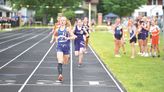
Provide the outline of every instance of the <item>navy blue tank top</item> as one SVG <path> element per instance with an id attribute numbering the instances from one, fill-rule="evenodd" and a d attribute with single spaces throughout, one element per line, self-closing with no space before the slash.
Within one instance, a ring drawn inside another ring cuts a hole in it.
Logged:
<path id="1" fill-rule="evenodd" d="M 77 37 L 77 39 L 79 39 L 83 40 L 83 36 L 85 32 L 84 32 L 82 28 L 80 29 L 79 30 L 77 26 L 76 25 L 74 33 Z"/>
<path id="2" fill-rule="evenodd" d="M 66 38 L 69 37 L 69 33 L 66 31 L 66 27 L 64 30 L 61 30 L 59 27 L 58 32 L 58 44 L 69 44 L 69 40 Z"/>
<path id="3" fill-rule="evenodd" d="M 121 39 L 121 38 L 123 35 L 123 31 L 121 27 L 119 26 L 118 25 L 115 29 L 115 33 L 114 34 L 115 38 L 120 39 Z"/>
<path id="4" fill-rule="evenodd" d="M 88 24 L 86 25 L 82 24 L 84 25 L 82 26 L 88 33 L 89 35 L 89 25 Z M 86 34 L 85 32 L 84 34 Z"/>

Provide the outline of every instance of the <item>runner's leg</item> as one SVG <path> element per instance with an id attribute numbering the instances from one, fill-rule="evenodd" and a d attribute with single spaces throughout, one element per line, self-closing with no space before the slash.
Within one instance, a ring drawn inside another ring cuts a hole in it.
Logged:
<path id="1" fill-rule="evenodd" d="M 62 66 L 63 64 L 63 52 L 57 52 L 58 65 L 57 67 L 58 71 L 58 80 L 61 81 L 63 80 L 62 72 L 63 70 Z"/>

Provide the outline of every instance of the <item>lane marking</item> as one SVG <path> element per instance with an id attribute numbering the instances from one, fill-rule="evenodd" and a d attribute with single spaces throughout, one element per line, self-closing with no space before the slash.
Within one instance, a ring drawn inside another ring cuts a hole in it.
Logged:
<path id="1" fill-rule="evenodd" d="M 89 47 L 96 57 L 104 69 L 111 78 L 116 85 L 120 91 L 121 92 L 125 92 L 123 90 L 114 78 L 104 65 L 95 52 L 91 47 L 89 44 Z"/>
<path id="2" fill-rule="evenodd" d="M 71 46 L 70 50 L 71 48 L 70 52 L 71 56 L 70 57 L 70 92 L 73 92 L 73 63 L 72 50 L 73 49 L 72 45 L 72 41 L 71 40 L 71 44 L 70 48 Z"/>
<path id="3" fill-rule="evenodd" d="M 5 77 L 10 76 L 8 77 L 13 76 L 18 76 L 27 75 L 25 74 L 0 74 L 0 76 L 7 76 Z"/>
<path id="4" fill-rule="evenodd" d="M 32 76 L 41 77 L 43 76 L 48 77 L 57 77 L 59 75 L 55 74 L 57 75 L 51 74 L 35 74 Z M 5 76 L 5 78 L 9 77 L 18 76 L 23 76 L 27 74 L 0 74 L 0 76 L 4 76 L 3 77 Z M 1 81 L 1 80 L 0 79 L 0 81 Z"/>
<path id="5" fill-rule="evenodd" d="M 1 34 L 0 35 L 1 36 L 2 36 L 6 35 L 4 36 L 9 35 L 15 34 L 16 31 L 16 33 L 19 32 L 20 33 L 21 31 L 21 33 L 25 31 L 33 31 L 33 28 L 29 28 L 28 30 L 20 29 L 21 30 L 16 30 L 4 32 Z M 0 33 L 1 33 L 1 32 L 0 31 Z"/>
<path id="6" fill-rule="evenodd" d="M 13 40 L 25 37 L 32 34 L 31 32 L 30 34 L 22 35 L 24 36 L 17 37 L 13 39 L 11 39 L 1 42 L 0 43 L 1 44 L 12 41 Z"/>
<path id="7" fill-rule="evenodd" d="M 22 36 L 17 37 L 13 39 L 11 39 L 1 42 L 0 43 L 1 44 L 12 41 L 13 40 L 14 40 L 25 37 L 34 33 L 36 32 L 31 32 L 33 33 L 26 34 Z M 38 31 L 38 30 L 37 29 L 37 31 Z"/>
<path id="8" fill-rule="evenodd" d="M 5 37 L 1 37 L 0 40 L 6 38 L 8 38 L 21 34 L 19 35 L 24 34 L 22 30 L 20 34 L 20 32 L 18 33 L 14 33 L 14 30 L 13 32 L 7 33 L 6 32 Z M 30 32 L 34 30 L 35 29 L 29 29 L 24 32 L 27 33 L 30 31 Z M 1 36 L 5 35 L 3 34 L 4 35 L 0 35 Z M 18 31 L 17 30 L 17 32 L 18 32 Z M 6 36 L 7 35 L 9 36 Z"/>
<path id="9" fill-rule="evenodd" d="M 89 81 L 89 85 L 94 85 L 92 86 L 96 85 L 100 85 L 99 81 Z"/>
<path id="10" fill-rule="evenodd" d="M 39 63 L 30 75 L 26 80 L 19 90 L 18 91 L 18 92 L 22 92 L 22 91 L 27 83 L 36 71 L 44 60 L 50 51 L 53 47 L 55 43 L 53 43 L 49 49 Z"/>
<path id="11" fill-rule="evenodd" d="M 39 84 L 35 83 L 37 84 L 26 84 L 26 86 L 45 86 L 43 87 L 48 86 L 46 87 L 50 86 L 48 87 L 52 86 L 55 86 L 68 87 L 70 86 L 70 84 L 66 84 L 60 83 L 55 82 L 51 84 L 47 84 L 42 82 L 42 84 L 37 83 Z M 116 88 L 116 86 L 110 85 L 74 85 L 74 87 L 97 87 L 102 88 L 103 87 L 112 88 Z M 6 84 L 0 84 L 0 86 L 20 86 L 23 84 L 10 84 L 4 83 Z M 41 82 L 40 81 L 40 83 L 41 83 Z"/>
<path id="12" fill-rule="evenodd" d="M 38 82 L 35 84 L 44 85 L 44 82 Z"/>
<path id="13" fill-rule="evenodd" d="M 33 36 L 28 39 L 22 41 L 15 44 L 11 45 L 6 48 L 0 50 L 0 53 L 5 51 L 20 44 L 32 39 L 33 39 L 46 32 L 48 32 L 46 31 L 44 32 L 43 32 L 37 35 Z"/>
<path id="14" fill-rule="evenodd" d="M 13 83 L 17 81 L 15 80 L 5 80 L 4 82 L 12 83 L 11 82 Z"/>
<path id="15" fill-rule="evenodd" d="M 24 34 L 22 33 L 18 33 L 16 34 L 7 36 L 0 38 L 0 40 L 3 39 L 8 38 L 19 35 Z"/>
<path id="16" fill-rule="evenodd" d="M 10 32 L 11 33 L 2 33 L 2 35 L 0 31 L 0 36 L 4 37 L 3 36 L 14 34 Z"/>
<path id="17" fill-rule="evenodd" d="M 15 84 L 13 83 L 7 83 L 5 84 L 10 85 Z"/>
<path id="18" fill-rule="evenodd" d="M 23 68 L 32 68 L 34 66 L 28 66 L 30 65 L 26 66 L 7 66 L 7 68 L 14 68 L 18 69 Z M 54 66 L 50 67 L 39 67 L 42 69 L 56 69 L 56 67 L 52 67 Z M 55 62 L 54 64 L 56 64 Z M 20 63 L 20 62 L 19 61 L 19 63 Z M 22 62 L 21 61 L 21 63 L 22 63 Z"/>
<path id="19" fill-rule="evenodd" d="M 51 35 L 48 35 L 42 39 L 31 46 L 21 53 L 11 60 L 7 62 L 7 63 L 0 67 L 1 70 L 3 68 L 12 62 L 25 53 L 29 50 L 31 49 L 42 41 L 49 37 Z"/>

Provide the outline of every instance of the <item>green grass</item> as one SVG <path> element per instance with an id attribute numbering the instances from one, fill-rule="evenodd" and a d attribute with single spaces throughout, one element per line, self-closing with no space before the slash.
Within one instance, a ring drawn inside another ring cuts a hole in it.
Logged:
<path id="1" fill-rule="evenodd" d="M 125 46 L 126 48 L 126 55 L 122 55 L 122 57 L 120 58 L 115 58 L 114 55 L 114 42 L 112 36 L 112 34 L 106 31 L 97 31 L 91 33 L 90 43 L 91 45 L 98 54 L 102 60 L 103 60 L 106 65 L 112 72 L 116 77 L 123 85 L 128 92 L 164 92 L 164 51 L 162 51 L 162 45 L 164 49 L 164 38 L 161 37 L 160 50 L 161 48 L 161 57 L 159 58 L 155 57 L 157 58 L 148 57 L 148 58 L 137 55 L 136 58 L 132 59 L 130 57 L 130 45 L 128 41 L 127 41 Z M 137 51 L 138 53 L 138 46 L 136 46 Z"/>

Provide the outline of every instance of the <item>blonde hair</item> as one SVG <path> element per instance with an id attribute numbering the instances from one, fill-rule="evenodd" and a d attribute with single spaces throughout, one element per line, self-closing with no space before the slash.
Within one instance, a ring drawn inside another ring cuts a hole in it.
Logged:
<path id="1" fill-rule="evenodd" d="M 66 25 L 67 27 L 71 27 L 71 23 L 70 20 L 67 19 L 66 21 Z"/>

